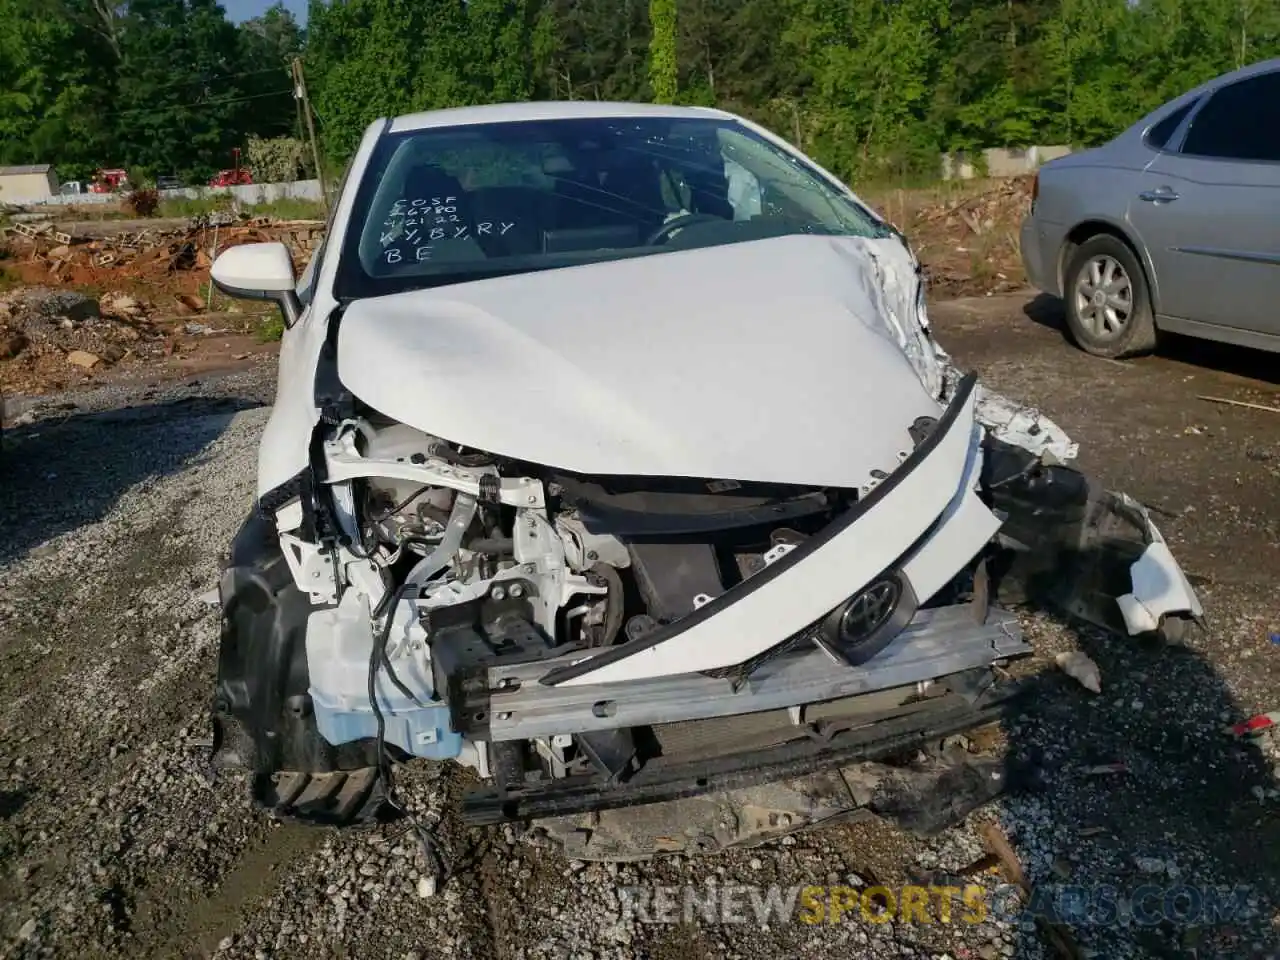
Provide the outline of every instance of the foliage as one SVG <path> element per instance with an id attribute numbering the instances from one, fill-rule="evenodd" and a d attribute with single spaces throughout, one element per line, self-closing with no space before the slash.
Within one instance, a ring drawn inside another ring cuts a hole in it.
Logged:
<path id="1" fill-rule="evenodd" d="M 158 212 L 160 216 L 168 218 L 191 218 L 208 215 L 212 213 L 231 210 L 235 204 L 234 196 L 229 193 L 215 193 L 211 191 L 200 190 L 197 197 L 169 197 L 162 200 Z"/>
<path id="2" fill-rule="evenodd" d="M 677 34 L 677 0 L 650 0 L 651 41 L 649 71 L 654 100 L 659 103 L 675 103 L 678 87 Z"/>
<path id="3" fill-rule="evenodd" d="M 293 181 L 306 172 L 306 159 L 307 147 L 303 140 L 290 137 L 281 137 L 266 139 L 251 136 L 248 141 L 247 152 L 248 163 L 253 171 L 255 179 L 261 183 L 276 183 Z"/>
<path id="4" fill-rule="evenodd" d="M 174 175 L 199 183 L 231 163 L 231 151 L 250 136 L 273 137 L 294 133 L 298 122 L 286 60 L 302 51 L 302 30 L 281 5 L 244 24 L 232 25 L 216 0 L 0 0 L 0 164 L 53 162 L 62 180 L 90 180 L 99 168 L 124 167 L 143 176 Z"/>
<path id="5" fill-rule="evenodd" d="M 158 191 L 153 187 L 146 187 L 133 190 L 124 197 L 124 205 L 133 216 L 140 217 L 152 217 L 160 207 L 160 197 Z"/>
<path id="6" fill-rule="evenodd" d="M 262 343 L 281 341 L 285 328 L 281 313 L 277 310 L 262 318 L 258 333 L 258 338 Z"/>
<path id="7" fill-rule="evenodd" d="M 238 203 L 233 194 L 208 191 L 197 197 L 184 197 L 168 198 L 161 201 L 157 215 L 168 218 L 191 218 L 208 215 L 213 213 L 234 211 L 246 217 L 269 217 L 282 220 L 324 220 L 324 208 L 319 202 L 304 199 L 284 198 L 258 204 Z"/>
<path id="8" fill-rule="evenodd" d="M 369 123 L 381 116 L 453 106 L 527 99 L 652 100 L 723 106 L 774 128 L 843 177 L 878 180 L 936 175 L 938 152 L 1043 143 L 1097 144 L 1191 85 L 1243 64 L 1280 55 L 1279 0 L 311 0 L 306 35 L 282 5 L 242 24 L 231 24 L 217 0 L 0 0 L 0 164 L 53 162 L 62 180 L 87 180 L 101 167 L 124 167 L 146 178 L 172 174 L 197 183 L 231 164 L 235 147 L 255 167 L 254 143 L 306 137 L 300 103 L 295 99 L 288 61 L 302 55 L 325 167 L 348 160 Z M 312 165 L 308 149 L 294 168 Z"/>

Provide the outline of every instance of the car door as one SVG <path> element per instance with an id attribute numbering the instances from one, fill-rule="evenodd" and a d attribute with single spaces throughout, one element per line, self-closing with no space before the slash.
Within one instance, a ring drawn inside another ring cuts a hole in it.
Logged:
<path id="1" fill-rule="evenodd" d="M 1129 220 L 1147 248 L 1156 274 L 1159 313 L 1163 316 L 1280 336 L 1280 70 L 1239 79 L 1214 91 L 1194 110 L 1184 128 L 1144 169 L 1138 194 L 1130 199 Z"/>

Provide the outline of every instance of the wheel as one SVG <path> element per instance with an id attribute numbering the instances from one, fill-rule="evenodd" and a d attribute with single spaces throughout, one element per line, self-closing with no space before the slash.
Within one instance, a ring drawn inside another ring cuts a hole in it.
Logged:
<path id="1" fill-rule="evenodd" d="M 1072 338 L 1079 347 L 1092 355 L 1109 358 L 1132 356 L 1148 352 L 1155 348 L 1156 334 L 1148 286 L 1141 266 L 1132 250 L 1117 237 L 1104 234 L 1089 238 L 1072 253 L 1065 272 L 1063 286 L 1068 328 Z"/>

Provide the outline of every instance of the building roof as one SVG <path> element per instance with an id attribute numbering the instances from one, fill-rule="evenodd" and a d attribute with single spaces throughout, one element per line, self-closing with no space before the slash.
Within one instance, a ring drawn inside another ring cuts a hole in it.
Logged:
<path id="1" fill-rule="evenodd" d="M 30 164 L 32 165 L 0 166 L 0 176 L 11 175 L 42 174 L 47 173 L 52 169 L 52 164 Z"/>

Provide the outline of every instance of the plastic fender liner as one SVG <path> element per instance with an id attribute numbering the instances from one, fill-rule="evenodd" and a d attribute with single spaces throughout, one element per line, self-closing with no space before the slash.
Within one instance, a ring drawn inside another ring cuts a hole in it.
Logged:
<path id="1" fill-rule="evenodd" d="M 213 758 L 214 768 L 244 766 L 255 774 L 254 794 L 260 801 L 272 775 L 281 770 L 320 773 L 366 767 L 373 764 L 372 741 L 332 747 L 319 736 L 311 706 L 305 647 L 306 620 L 312 609 L 309 597 L 298 589 L 280 550 L 273 522 L 255 510 L 233 540 L 230 561 L 220 580 L 222 622 L 213 712 L 214 740 Z"/>
<path id="2" fill-rule="evenodd" d="M 734 666 L 762 653 L 836 608 L 899 558 L 924 535 L 955 496 L 977 438 L 973 413 L 976 376 L 971 373 L 960 382 L 952 399 L 933 430 L 888 477 L 823 530 L 739 586 L 716 598 L 682 619 L 639 640 L 613 647 L 575 664 L 552 671 L 540 680 L 547 685 L 605 684 Z"/>

